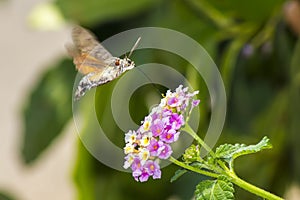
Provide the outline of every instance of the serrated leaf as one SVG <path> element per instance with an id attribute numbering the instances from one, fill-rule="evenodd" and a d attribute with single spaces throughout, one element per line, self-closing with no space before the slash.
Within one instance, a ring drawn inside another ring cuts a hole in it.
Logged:
<path id="1" fill-rule="evenodd" d="M 255 145 L 251 145 L 239 144 L 231 145 L 233 144 L 226 144 L 219 146 L 216 150 L 216 157 L 219 158 L 223 159 L 227 162 L 228 162 L 230 166 L 232 166 L 234 159 L 240 156 L 254 153 L 258 152 L 264 149 L 268 149 L 272 148 L 272 146 L 268 138 L 265 136 L 260 142 Z"/>
<path id="2" fill-rule="evenodd" d="M 222 144 L 224 145 L 220 145 L 216 150 L 216 157 L 218 158 L 227 159 L 231 159 L 234 153 L 240 149 L 246 147 L 246 145 L 244 144 L 234 144 L 236 145 L 228 144 Z"/>
<path id="3" fill-rule="evenodd" d="M 187 171 L 188 173 L 188 171 L 184 169 L 180 169 L 176 171 L 174 175 L 171 179 L 170 181 L 171 183 L 175 181 L 180 177 L 186 173 Z"/>
<path id="4" fill-rule="evenodd" d="M 25 130 L 24 131 L 24 138 L 22 148 L 22 152 L 23 160 L 27 163 L 29 163 L 36 159 L 45 148 L 50 144 L 52 140 L 60 134 L 65 125 L 72 116 L 72 90 L 76 72 L 72 63 L 68 60 L 64 60 L 55 67 L 50 69 L 43 74 L 41 79 L 31 93 L 23 114 Z"/>
<path id="5" fill-rule="evenodd" d="M 212 180 L 206 180 L 201 182 L 196 186 L 195 197 L 196 200 L 233 200 L 234 198 L 234 191 L 233 184 L 225 179 L 221 178 L 222 179 Z"/>

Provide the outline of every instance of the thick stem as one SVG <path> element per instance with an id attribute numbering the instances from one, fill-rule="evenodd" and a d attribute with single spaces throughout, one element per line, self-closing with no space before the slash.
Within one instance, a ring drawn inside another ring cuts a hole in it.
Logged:
<path id="1" fill-rule="evenodd" d="M 216 178 L 218 178 L 219 175 L 215 173 L 199 169 L 192 166 L 191 166 L 179 161 L 172 157 L 170 157 L 169 160 L 173 163 L 183 168 L 197 173 L 211 177 Z"/>
<path id="2" fill-rule="evenodd" d="M 181 130 L 185 131 L 193 137 L 198 143 L 204 147 L 206 151 L 208 151 L 211 156 L 217 160 L 218 164 L 222 167 L 224 171 L 223 175 L 225 175 L 229 178 L 231 182 L 240 187 L 258 196 L 271 200 L 283 200 L 282 198 L 275 195 L 269 192 L 255 186 L 239 178 L 234 172 L 229 170 L 227 166 L 222 161 L 217 159 L 215 153 L 212 150 L 193 130 L 187 123 L 184 128 Z M 185 164 L 183 162 L 181 167 L 185 168 Z M 209 175 L 207 176 L 215 177 L 219 177 L 216 173 L 217 176 L 213 176 Z M 170 160 L 176 164 L 174 161 L 176 159 L 172 160 Z M 195 170 L 191 170 L 196 172 L 198 172 Z M 180 163 L 180 162 L 176 160 L 176 161 Z"/>
<path id="3" fill-rule="evenodd" d="M 252 193 L 269 200 L 283 200 L 283 198 L 277 196 L 267 191 L 257 187 L 241 179 L 233 173 L 229 173 L 231 174 L 226 174 L 231 178 L 231 182 L 240 187 Z"/>
<path id="4" fill-rule="evenodd" d="M 204 147 L 204 149 L 208 152 L 214 157 L 215 157 L 214 153 L 210 147 L 199 137 L 189 125 L 187 122 L 186 125 L 181 129 L 191 135 L 200 145 Z"/>
<path id="5" fill-rule="evenodd" d="M 186 132 L 192 136 L 201 146 L 203 146 L 206 151 L 214 158 L 216 158 L 216 156 L 214 152 L 212 150 L 194 131 L 189 125 L 187 122 L 185 126 L 182 130 Z M 222 161 L 218 160 L 217 159 L 218 164 L 226 171 L 230 171 L 227 167 Z"/>

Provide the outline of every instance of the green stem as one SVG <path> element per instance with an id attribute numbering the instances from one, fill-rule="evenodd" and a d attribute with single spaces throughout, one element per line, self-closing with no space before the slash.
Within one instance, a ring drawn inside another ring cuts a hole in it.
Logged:
<path id="1" fill-rule="evenodd" d="M 169 160 L 173 163 L 185 169 L 187 169 L 194 172 L 205 175 L 210 177 L 217 178 L 218 178 L 219 175 L 215 173 L 199 169 L 194 167 L 190 165 L 188 165 L 184 163 L 179 161 L 172 157 L 170 157 Z"/>
<path id="2" fill-rule="evenodd" d="M 215 154 L 212 150 L 193 130 L 187 123 L 184 128 L 181 130 L 183 130 L 191 135 L 198 143 L 204 147 L 206 151 L 208 151 L 211 156 L 216 159 L 218 163 L 223 169 L 224 170 L 222 174 L 227 176 L 227 178 L 229 178 L 231 182 L 240 187 L 258 196 L 271 200 L 283 200 L 282 198 L 275 195 L 269 192 L 255 186 L 239 178 L 234 172 L 234 171 L 229 170 L 225 163 L 218 159 L 217 158 Z M 194 168 L 194 167 L 185 164 L 180 162 L 173 158 L 169 160 L 182 167 L 190 170 L 196 172 L 209 176 L 217 178 L 218 174 L 213 173 Z"/>
<path id="3" fill-rule="evenodd" d="M 248 38 L 246 37 L 238 37 L 232 41 L 228 47 L 226 47 L 226 50 L 221 60 L 221 72 L 224 84 L 225 84 L 225 86 L 227 94 L 228 95 L 230 94 L 230 90 L 232 83 L 234 72 L 234 68 L 236 65 L 237 59 L 241 50 L 242 49 L 244 44 L 247 42 Z"/>
<path id="4" fill-rule="evenodd" d="M 257 187 L 243 180 L 233 173 L 231 172 L 226 174 L 232 179 L 230 179 L 232 183 L 233 183 L 241 188 L 242 188 L 252 193 L 269 200 L 283 200 L 283 198 L 277 196 L 267 191 Z"/>
<path id="5" fill-rule="evenodd" d="M 232 20 L 224 15 L 219 10 L 215 9 L 212 5 L 205 1 L 193 0 L 187 0 L 191 5 L 197 9 L 202 13 L 203 13 L 219 27 L 221 28 L 225 28 L 228 27 L 233 24 Z"/>
<path id="6" fill-rule="evenodd" d="M 272 15 L 266 24 L 265 24 L 263 29 L 258 33 L 255 36 L 251 41 L 251 44 L 256 48 L 263 44 L 265 42 L 271 39 L 274 35 L 276 25 L 277 25 L 282 18 L 282 13 L 280 10 L 282 9 L 282 5 L 275 7 Z"/>
<path id="7" fill-rule="evenodd" d="M 214 157 L 215 157 L 215 155 L 211 148 L 199 137 L 189 125 L 187 122 L 186 125 L 181 129 L 191 135 L 200 145 L 204 147 L 204 149 L 208 152 Z"/>
<path id="8" fill-rule="evenodd" d="M 212 150 L 194 131 L 189 125 L 187 122 L 186 124 L 182 130 L 186 132 L 192 136 L 203 148 L 204 146 L 204 148 L 212 157 L 216 159 L 216 155 L 215 154 Z M 226 171 L 230 171 L 227 167 L 222 161 L 217 159 L 218 164 Z"/>

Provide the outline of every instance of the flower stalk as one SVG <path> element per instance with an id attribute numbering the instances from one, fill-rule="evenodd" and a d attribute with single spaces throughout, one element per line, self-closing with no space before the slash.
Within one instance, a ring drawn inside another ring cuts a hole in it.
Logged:
<path id="1" fill-rule="evenodd" d="M 185 126 L 182 130 L 183 130 L 192 136 L 197 142 L 199 144 L 204 147 L 205 150 L 209 152 L 210 156 L 211 156 L 218 161 L 217 162 L 224 171 L 223 171 L 219 174 L 211 173 L 207 173 L 207 171 L 201 170 L 196 170 L 192 168 L 187 168 L 187 165 L 183 164 L 180 162 L 176 160 L 176 161 L 173 159 L 169 161 L 171 161 L 175 164 L 181 167 L 192 171 L 197 173 L 211 177 L 216 178 L 221 175 L 224 176 L 224 175 L 233 183 L 241 188 L 242 188 L 256 195 L 266 199 L 273 200 L 283 200 L 283 198 L 277 196 L 265 190 L 251 184 L 243 180 L 236 175 L 234 171 L 230 171 L 226 165 L 225 164 L 225 163 L 218 159 L 217 158 L 215 154 L 209 146 L 196 134 L 190 126 L 189 126 L 187 122 Z"/>
<path id="2" fill-rule="evenodd" d="M 124 149 L 125 157 L 124 168 L 130 168 L 132 171 L 132 175 L 136 181 L 145 182 L 151 177 L 154 179 L 161 179 L 160 160 L 168 160 L 177 165 L 183 169 L 195 172 L 216 179 L 204 181 L 199 183 L 196 190 L 196 199 L 206 199 L 201 195 L 205 195 L 209 191 L 209 196 L 215 192 L 219 192 L 218 196 L 229 195 L 229 200 L 233 195 L 233 184 L 250 192 L 266 199 L 275 200 L 281 200 L 283 199 L 269 192 L 255 186 L 243 180 L 236 175 L 233 168 L 233 160 L 238 156 L 247 154 L 257 152 L 263 149 L 271 148 L 271 144 L 269 143 L 269 139 L 265 137 L 262 141 L 255 145 L 247 146 L 243 144 L 238 144 L 234 145 L 226 144 L 217 148 L 215 152 L 207 145 L 187 123 L 192 110 L 199 104 L 200 100 L 193 99 L 198 92 L 188 93 L 188 88 L 184 88 L 181 84 L 173 93 L 169 89 L 166 94 L 162 99 L 159 105 L 153 108 L 149 115 L 141 122 L 141 126 L 135 131 L 130 130 L 125 135 L 125 145 Z M 193 137 L 198 144 L 190 146 L 184 153 L 181 161 L 178 160 L 171 156 L 173 152 L 172 143 L 176 142 L 179 138 L 181 131 L 184 131 Z M 200 147 L 202 147 L 209 153 L 205 158 L 200 158 Z M 224 187 L 218 191 L 212 189 L 215 187 L 208 188 L 204 188 L 212 184 L 220 184 L 218 188 Z M 203 193 L 204 189 L 207 192 Z"/>

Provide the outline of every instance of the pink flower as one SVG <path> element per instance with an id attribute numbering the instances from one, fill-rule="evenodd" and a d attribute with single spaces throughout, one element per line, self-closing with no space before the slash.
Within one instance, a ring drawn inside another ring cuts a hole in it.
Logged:
<path id="1" fill-rule="evenodd" d="M 156 137 L 162 134 L 164 130 L 164 124 L 162 120 L 154 120 L 156 121 L 152 124 L 151 128 L 150 128 L 152 133 L 154 137 Z"/>
<path id="2" fill-rule="evenodd" d="M 159 155 L 158 157 L 161 159 L 168 159 L 171 155 L 173 151 L 172 150 L 171 146 L 167 144 L 164 144 L 164 148 L 163 149 Z"/>
<path id="3" fill-rule="evenodd" d="M 183 116 L 176 113 L 174 113 L 170 116 L 170 120 L 168 121 L 172 124 L 172 128 L 173 127 L 177 130 L 179 130 L 180 129 L 183 124 L 184 126 L 184 120 Z"/>
<path id="4" fill-rule="evenodd" d="M 159 165 L 158 166 L 157 162 L 150 160 L 145 163 L 145 168 L 149 175 L 153 176 L 153 179 L 156 179 L 161 178 L 161 171 Z"/>
<path id="5" fill-rule="evenodd" d="M 189 116 L 193 108 L 199 104 L 200 100 L 194 100 L 193 97 L 199 92 L 188 93 L 188 88 L 184 88 L 180 85 L 175 92 L 167 91 L 166 96 L 162 99 L 160 104 L 152 109 L 151 113 L 146 117 L 137 131 L 130 131 L 125 134 L 125 144 L 124 151 L 126 155 L 125 157 L 124 168 L 128 168 L 131 167 L 134 180 L 143 182 L 148 180 L 151 176 L 155 179 L 161 178 L 161 172 L 159 164 L 155 161 L 159 159 L 168 159 L 171 155 L 173 151 L 169 144 L 176 142 L 178 140 L 180 133 L 180 129 L 185 125 L 185 118 Z"/>
<path id="6" fill-rule="evenodd" d="M 165 147 L 164 148 L 164 143 L 162 141 L 158 141 L 154 138 L 150 141 L 150 145 L 148 147 L 149 152 L 150 150 L 150 155 L 153 156 L 158 156 L 160 153 Z"/>
<path id="7" fill-rule="evenodd" d="M 166 143 L 172 143 L 178 140 L 178 139 L 180 132 L 178 132 L 174 129 L 172 129 L 168 130 L 169 131 L 163 133 L 160 137 L 161 140 Z"/>

